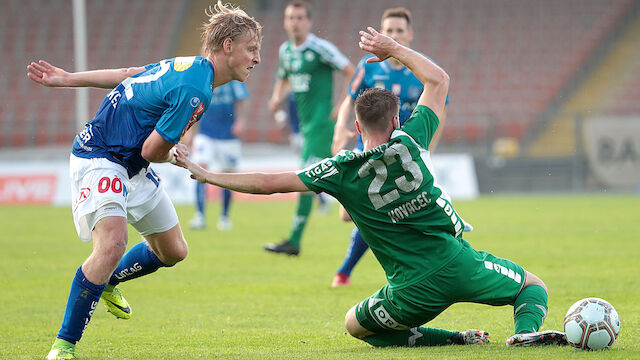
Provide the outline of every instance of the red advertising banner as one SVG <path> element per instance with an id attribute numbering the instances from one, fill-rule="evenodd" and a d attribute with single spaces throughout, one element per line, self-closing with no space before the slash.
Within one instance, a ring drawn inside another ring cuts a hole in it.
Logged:
<path id="1" fill-rule="evenodd" d="M 56 194 L 57 178 L 56 174 L 26 174 L 22 175 L 0 175 L 0 204 L 50 203 L 52 202 Z"/>

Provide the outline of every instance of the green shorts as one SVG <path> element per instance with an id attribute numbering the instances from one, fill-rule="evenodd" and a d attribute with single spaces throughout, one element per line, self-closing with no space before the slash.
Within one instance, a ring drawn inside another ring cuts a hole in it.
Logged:
<path id="1" fill-rule="evenodd" d="M 359 303 L 356 308 L 356 316 L 360 324 L 367 329 L 374 332 L 382 332 L 392 330 L 404 330 L 427 323 L 453 304 L 459 302 L 471 302 L 497 306 L 513 305 L 525 282 L 526 272 L 522 267 L 512 261 L 500 258 L 486 252 L 473 249 L 468 242 L 463 241 L 463 247 L 456 257 L 433 275 L 413 285 L 397 290 L 386 285 L 373 295 Z"/>
<path id="2" fill-rule="evenodd" d="M 333 137 L 333 131 L 334 123 L 327 121 L 325 125 L 314 128 L 312 132 L 308 134 L 304 133 L 304 140 L 301 152 L 302 166 L 307 166 L 326 158 L 332 157 L 331 148 Z"/>

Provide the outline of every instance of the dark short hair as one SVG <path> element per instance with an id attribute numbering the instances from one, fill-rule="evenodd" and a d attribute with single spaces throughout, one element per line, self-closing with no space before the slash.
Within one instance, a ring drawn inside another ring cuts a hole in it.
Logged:
<path id="1" fill-rule="evenodd" d="M 354 105 L 358 120 L 365 130 L 382 131 L 387 129 L 389 119 L 398 114 L 399 108 L 399 98 L 388 90 L 377 88 L 371 88 L 362 92 L 355 101 Z"/>
<path id="2" fill-rule="evenodd" d="M 285 8 L 285 9 L 288 7 L 303 8 L 306 10 L 306 14 L 308 19 L 311 19 L 312 15 L 312 11 L 311 13 L 312 8 L 311 4 L 309 2 L 302 0 L 294 0 L 289 2 Z"/>
<path id="3" fill-rule="evenodd" d="M 400 18 L 404 18 L 407 22 L 408 27 L 411 27 L 411 23 L 412 17 L 411 12 L 407 9 L 402 7 L 398 7 L 396 8 L 390 8 L 384 11 L 381 21 L 383 21 L 387 18 L 394 17 Z"/>

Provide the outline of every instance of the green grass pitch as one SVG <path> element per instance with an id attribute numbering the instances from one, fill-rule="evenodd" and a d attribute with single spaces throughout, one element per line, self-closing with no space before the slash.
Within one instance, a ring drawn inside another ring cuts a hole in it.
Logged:
<path id="1" fill-rule="evenodd" d="M 615 306 L 622 320 L 622 329 L 615 346 L 605 352 L 583 352 L 567 348 L 505 348 L 505 340 L 513 331 L 512 308 L 457 303 L 431 322 L 429 326 L 460 330 L 478 328 L 490 331 L 492 343 L 486 346 L 375 349 L 347 335 L 343 325 L 344 314 L 353 305 L 371 294 L 385 283 L 384 274 L 370 252 L 352 274 L 353 285 L 347 288 L 331 289 L 330 282 L 343 257 L 352 225 L 338 221 L 336 205 L 328 215 L 313 214 L 307 228 L 300 257 L 287 257 L 264 253 L 262 243 L 278 241 L 287 234 L 295 203 L 286 201 L 234 203 L 232 211 L 233 231 L 223 233 L 214 230 L 218 204 L 209 204 L 209 230 L 198 232 L 189 230 L 187 225 L 193 211 L 191 206 L 179 206 L 178 211 L 190 249 L 189 258 L 176 266 L 121 285 L 133 309 L 132 320 L 117 320 L 100 305 L 76 350 L 79 359 L 396 359 L 404 358 L 453 359 L 640 359 L 640 320 L 638 302 L 640 298 L 640 199 L 636 196 L 571 196 L 549 195 L 489 197 L 470 202 L 456 202 L 456 210 L 476 228 L 464 237 L 475 247 L 515 261 L 542 278 L 550 289 L 549 312 L 544 328 L 562 330 L 563 315 L 573 302 L 588 296 L 603 297 Z M 0 207 L 0 359 L 29 359 L 44 358 L 59 328 L 73 274 L 91 251 L 91 244 L 81 242 L 76 238 L 69 207 Z M 129 247 L 138 242 L 140 236 L 130 231 Z"/>

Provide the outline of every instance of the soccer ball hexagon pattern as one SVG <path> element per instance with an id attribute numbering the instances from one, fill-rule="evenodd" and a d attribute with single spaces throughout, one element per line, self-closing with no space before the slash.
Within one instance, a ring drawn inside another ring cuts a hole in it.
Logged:
<path id="1" fill-rule="evenodd" d="M 564 328 L 569 344 L 575 348 L 587 350 L 599 350 L 611 347 L 617 339 L 620 329 L 620 320 L 618 314 L 611 304 L 604 300 L 599 298 L 592 297 L 579 300 L 570 307 L 565 316 L 564 321 Z"/>

